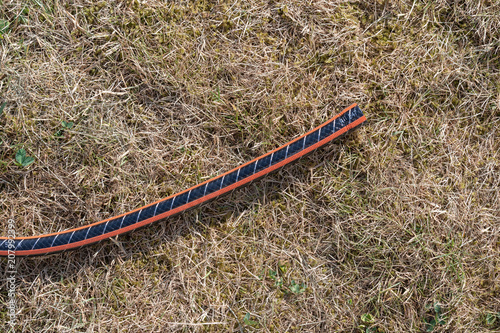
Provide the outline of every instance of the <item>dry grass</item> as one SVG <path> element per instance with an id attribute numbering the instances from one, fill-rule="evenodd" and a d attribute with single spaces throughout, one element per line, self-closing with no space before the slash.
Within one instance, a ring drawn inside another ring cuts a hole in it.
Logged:
<path id="1" fill-rule="evenodd" d="M 435 1 L 222 1 L 37 1 L 0 1 L 0 103 L 7 103 L 0 121 L 0 222 L 5 236 L 7 218 L 16 220 L 17 235 L 35 235 L 88 224 L 154 201 L 250 160 L 315 126 L 357 101 L 370 119 L 366 127 L 276 174 L 205 207 L 117 239 L 69 253 L 18 260 L 18 332 L 159 332 L 176 331 L 293 332 L 426 332 L 439 304 L 441 322 L 433 327 L 434 332 L 500 332 L 500 4 L 497 0 Z M 24 169 L 15 164 L 14 153 L 22 146 L 37 161 Z M 75 122 L 60 138 L 54 136 L 63 121 Z M 6 283 L 2 278 L 0 302 L 7 302 Z M 1 322 L 8 320 L 6 307 L 0 307 Z"/>

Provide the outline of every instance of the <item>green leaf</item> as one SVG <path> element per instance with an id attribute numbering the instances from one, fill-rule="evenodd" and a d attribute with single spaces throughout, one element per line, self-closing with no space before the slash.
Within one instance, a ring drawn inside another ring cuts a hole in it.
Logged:
<path id="1" fill-rule="evenodd" d="M 6 20 L 0 19 L 0 39 L 3 39 L 3 34 L 7 33 L 9 30 L 10 26 L 10 22 Z"/>
<path id="2" fill-rule="evenodd" d="M 25 157 L 26 157 L 26 153 L 25 149 L 22 148 L 17 151 L 15 158 L 18 163 L 22 165 L 22 163 Z"/>
<path id="3" fill-rule="evenodd" d="M 3 111 L 7 103 L 5 102 L 3 102 L 0 106 L 0 117 L 3 113 Z"/>
<path id="4" fill-rule="evenodd" d="M 255 325 L 259 323 L 256 321 L 250 320 L 250 313 L 247 312 L 244 318 L 243 319 L 245 323 L 245 324 L 250 325 Z"/>
<path id="5" fill-rule="evenodd" d="M 374 322 L 374 318 L 373 317 L 370 313 L 366 313 L 366 314 L 361 315 L 361 321 L 365 323 L 370 323 Z"/>
<path id="6" fill-rule="evenodd" d="M 65 128 L 69 129 L 73 127 L 74 123 L 75 122 L 70 122 L 62 121 L 62 126 Z"/>
<path id="7" fill-rule="evenodd" d="M 23 162 L 23 165 L 24 167 L 29 165 L 34 162 L 35 159 L 32 157 L 29 156 L 25 157 L 25 158 Z"/>
<path id="8" fill-rule="evenodd" d="M 10 22 L 6 20 L 0 19 L 0 35 L 5 33 L 8 32 L 10 26 Z"/>
<path id="9" fill-rule="evenodd" d="M 500 318 L 500 314 L 496 315 L 492 313 L 488 313 L 486 316 L 486 323 L 489 325 L 493 325 L 496 321 L 498 316 L 499 319 Z"/>
<path id="10" fill-rule="evenodd" d="M 434 329 L 436 325 L 436 321 L 434 317 L 432 318 L 428 321 L 426 321 L 426 332 L 432 332 Z"/>
<path id="11" fill-rule="evenodd" d="M 298 294 L 303 293 L 306 289 L 306 287 L 304 283 L 297 284 L 294 280 L 292 280 L 290 289 L 293 293 Z"/>
<path id="12" fill-rule="evenodd" d="M 26 156 L 26 152 L 24 148 L 20 148 L 16 153 L 16 154 L 15 158 L 18 165 L 25 167 L 29 165 L 34 162 L 34 158 L 29 156 Z"/>
<path id="13" fill-rule="evenodd" d="M 27 23 L 28 21 L 29 9 L 26 5 L 18 16 L 17 19 L 23 24 Z"/>
<path id="14" fill-rule="evenodd" d="M 426 309 L 428 310 L 433 309 L 434 313 L 433 317 L 428 316 L 424 321 L 425 323 L 426 331 L 428 332 L 432 332 L 437 325 L 442 325 L 446 324 L 446 316 L 442 316 L 442 308 L 439 303 L 435 302 L 432 306 L 431 304 L 426 305 Z"/>
<path id="15" fill-rule="evenodd" d="M 273 270 L 269 269 L 269 277 L 275 281 L 275 286 L 280 287 L 282 287 L 283 283 L 282 279 L 278 276 L 278 272 Z"/>
<path id="16" fill-rule="evenodd" d="M 435 303 L 434 305 L 434 309 L 436 314 L 435 316 L 435 320 L 439 325 L 443 325 L 447 322 L 445 321 L 446 317 L 442 315 L 442 309 L 439 303 Z"/>

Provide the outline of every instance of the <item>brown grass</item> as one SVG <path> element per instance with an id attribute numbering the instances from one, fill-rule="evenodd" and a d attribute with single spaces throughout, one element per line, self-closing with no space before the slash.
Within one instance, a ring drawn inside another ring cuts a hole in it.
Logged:
<path id="1" fill-rule="evenodd" d="M 270 177 L 204 207 L 117 239 L 69 253 L 19 260 L 17 278 L 18 332 L 159 332 L 176 331 L 293 332 L 443 332 L 500 332 L 500 3 L 494 0 L 436 1 L 216 1 L 0 1 L 0 103 L 7 103 L 0 121 L 0 224 L 4 236 L 8 218 L 15 219 L 17 235 L 36 235 L 88 224 L 150 203 L 252 159 L 323 122 L 351 103 L 358 102 L 370 120 L 361 130 Z M 23 146 L 36 161 L 25 169 L 15 164 L 14 155 Z M 0 322 L 7 322 L 7 289 L 2 278 Z M 74 126 L 55 138 L 62 121 L 74 121 Z M 437 309 L 441 323 L 430 326 Z"/>

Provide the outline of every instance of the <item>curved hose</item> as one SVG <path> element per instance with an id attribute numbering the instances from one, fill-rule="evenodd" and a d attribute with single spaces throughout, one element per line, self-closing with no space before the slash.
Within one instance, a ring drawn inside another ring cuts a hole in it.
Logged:
<path id="1" fill-rule="evenodd" d="M 29 237 L 20 237 L 13 239 L 0 236 L 0 256 L 7 256 L 12 253 L 18 256 L 44 255 L 79 248 L 117 235 L 126 233 L 172 215 L 179 213 L 238 188 L 271 172 L 295 160 L 333 140 L 366 120 L 361 110 L 357 105 L 353 104 L 328 121 L 314 129 L 284 145 L 268 153 L 227 172 L 181 192 L 126 213 L 84 226 L 59 232 Z"/>

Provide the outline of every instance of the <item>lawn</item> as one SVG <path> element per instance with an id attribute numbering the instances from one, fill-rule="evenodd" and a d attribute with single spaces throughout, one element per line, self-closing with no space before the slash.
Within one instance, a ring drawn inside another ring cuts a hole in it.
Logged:
<path id="1" fill-rule="evenodd" d="M 272 175 L 206 205 L 124 236 L 70 252 L 35 258 L 17 258 L 15 332 L 500 332 L 500 2 L 496 0 L 409 0 L 327 1 L 273 0 L 186 1 L 0 0 L 0 235 L 7 236 L 7 220 L 13 220 L 17 236 L 31 236 L 83 226 L 151 203 L 222 173 L 274 149 L 326 121 L 352 103 L 358 103 L 368 120 L 361 128 Z M 7 261 L 0 259 L 0 330 L 9 333 Z"/>

